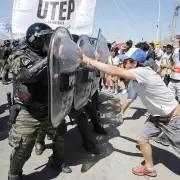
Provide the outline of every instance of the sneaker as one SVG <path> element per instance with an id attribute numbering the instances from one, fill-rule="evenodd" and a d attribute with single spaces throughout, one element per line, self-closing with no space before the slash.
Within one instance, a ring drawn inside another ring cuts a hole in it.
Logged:
<path id="1" fill-rule="evenodd" d="M 149 169 L 145 166 L 147 165 L 142 165 L 144 166 L 140 166 L 132 169 L 133 174 L 140 176 L 145 176 L 156 177 L 157 175 L 157 174 L 155 169 Z"/>
<path id="2" fill-rule="evenodd" d="M 122 92 L 122 94 L 127 94 L 127 89 L 124 89 Z"/>

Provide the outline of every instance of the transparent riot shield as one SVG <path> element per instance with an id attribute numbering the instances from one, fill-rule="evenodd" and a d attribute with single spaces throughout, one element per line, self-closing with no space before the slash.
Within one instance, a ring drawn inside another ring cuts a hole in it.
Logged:
<path id="1" fill-rule="evenodd" d="M 98 34 L 98 38 L 96 42 L 96 52 L 98 52 L 100 54 L 101 58 L 101 62 L 106 63 L 107 63 L 109 56 L 110 52 L 109 54 L 109 50 L 107 45 L 107 41 L 103 34 L 102 33 L 101 29 L 100 29 Z"/>
<path id="2" fill-rule="evenodd" d="M 76 82 L 74 98 L 74 109 L 77 110 L 78 110 L 84 107 L 88 102 L 89 97 L 91 93 L 91 88 L 93 80 L 95 77 L 94 69 L 92 66 L 83 64 L 79 66 L 76 73 Z M 88 36 L 83 35 L 78 39 L 77 46 L 89 57 L 93 59 L 95 59 L 95 49 L 91 44 L 91 43 Z"/>
<path id="3" fill-rule="evenodd" d="M 48 58 L 49 92 L 49 117 L 53 126 L 57 128 L 60 124 L 63 119 L 68 115 L 70 111 L 72 106 L 74 93 L 75 73 L 76 70 L 79 65 L 77 51 L 77 46 L 72 40 L 71 34 L 69 32 L 66 28 L 60 27 L 58 28 L 57 28 L 52 36 L 49 49 Z"/>

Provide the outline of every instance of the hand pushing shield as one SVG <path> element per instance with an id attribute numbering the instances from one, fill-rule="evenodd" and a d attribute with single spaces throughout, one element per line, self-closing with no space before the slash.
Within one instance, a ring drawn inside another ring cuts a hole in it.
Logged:
<path id="1" fill-rule="evenodd" d="M 79 66 L 77 51 L 77 45 L 72 41 L 72 37 L 70 33 L 66 28 L 60 27 L 55 30 L 55 31 L 51 39 L 48 56 L 48 60 L 49 90 L 49 117 L 53 126 L 57 128 L 65 117 L 68 115 L 71 109 L 73 101 L 74 90 L 75 76 L 75 72 L 78 66 Z"/>

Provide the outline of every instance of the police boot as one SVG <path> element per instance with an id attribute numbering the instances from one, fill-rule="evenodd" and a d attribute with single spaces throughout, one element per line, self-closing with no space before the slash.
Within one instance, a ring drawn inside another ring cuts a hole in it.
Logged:
<path id="1" fill-rule="evenodd" d="M 72 171 L 70 167 L 65 163 L 64 158 L 64 137 L 62 137 L 58 135 L 53 139 L 53 153 L 52 155 L 49 159 L 50 164 L 51 168 L 60 170 L 65 173 L 71 173 Z"/>
<path id="2" fill-rule="evenodd" d="M 80 115 L 78 119 L 78 129 L 80 133 L 83 140 L 83 143 L 85 144 L 83 144 L 86 151 L 96 155 L 99 155 L 100 153 L 96 146 L 94 142 L 91 141 L 89 133 L 88 124 L 88 118 L 86 113 L 85 112 L 81 114 Z"/>
<path id="3" fill-rule="evenodd" d="M 35 152 L 37 156 L 38 154 L 38 156 L 43 154 L 43 153 L 45 149 L 45 141 L 44 143 L 46 134 L 45 132 L 40 130 L 38 133 L 38 135 L 36 139 L 35 148 Z"/>
<path id="4" fill-rule="evenodd" d="M 51 168 L 55 169 L 60 170 L 65 173 L 71 173 L 72 171 L 70 167 L 65 163 L 63 159 L 56 159 L 56 158 L 53 154 L 49 159 L 49 161 Z"/>
<path id="5" fill-rule="evenodd" d="M 21 175 L 12 175 L 8 174 L 8 180 L 23 180 Z"/>
<path id="6" fill-rule="evenodd" d="M 10 160 L 10 169 L 8 175 L 8 180 L 22 180 L 22 169 L 26 161 L 25 159 L 20 159 L 19 157 L 13 156 L 15 157 L 11 157 Z"/>

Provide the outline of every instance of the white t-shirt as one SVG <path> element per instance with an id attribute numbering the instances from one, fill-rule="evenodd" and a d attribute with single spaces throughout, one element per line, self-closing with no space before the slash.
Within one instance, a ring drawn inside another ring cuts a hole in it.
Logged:
<path id="1" fill-rule="evenodd" d="M 155 51 L 156 54 L 158 59 L 162 57 L 164 54 L 163 50 L 161 48 L 157 48 Z"/>
<path id="2" fill-rule="evenodd" d="M 176 48 L 174 51 L 172 58 L 173 60 L 173 66 L 176 68 L 180 68 L 180 58 L 179 60 L 180 56 L 179 50 L 180 50 L 179 48 Z M 180 80 L 180 73 L 172 72 L 170 76 L 171 78 L 176 80 Z"/>
<path id="3" fill-rule="evenodd" d="M 165 84 L 159 75 L 149 67 L 137 67 L 139 68 L 132 69 L 130 70 L 135 77 L 137 81 L 137 83 L 135 80 L 134 86 L 138 95 L 143 103 L 146 107 L 149 113 L 153 116 L 166 116 L 168 115 L 177 107 L 178 103 L 172 93 Z"/>
<path id="4" fill-rule="evenodd" d="M 120 64 L 120 61 L 118 57 L 117 56 L 113 58 L 111 55 L 108 60 L 108 64 L 112 65 L 117 66 Z"/>

